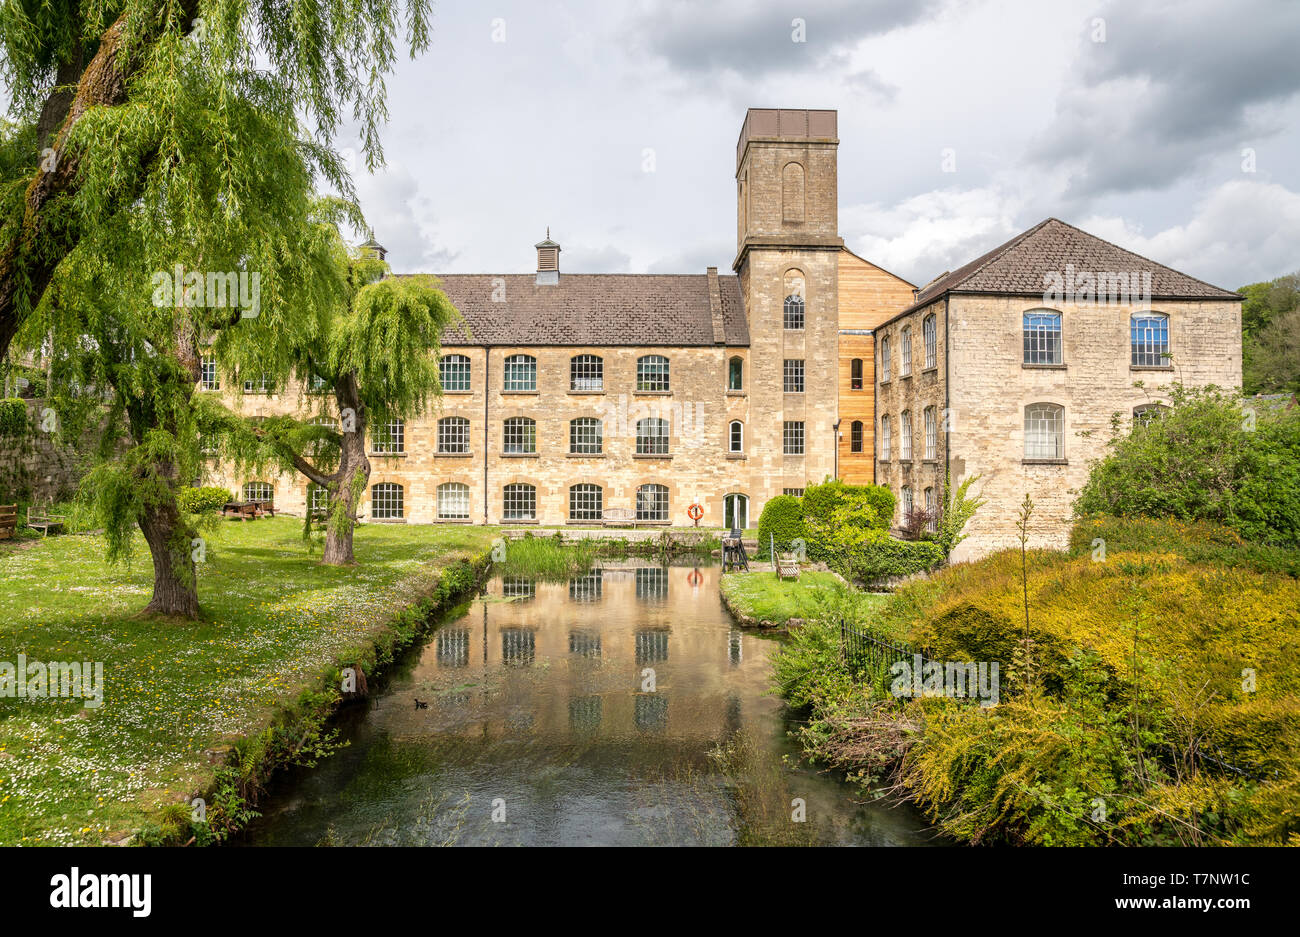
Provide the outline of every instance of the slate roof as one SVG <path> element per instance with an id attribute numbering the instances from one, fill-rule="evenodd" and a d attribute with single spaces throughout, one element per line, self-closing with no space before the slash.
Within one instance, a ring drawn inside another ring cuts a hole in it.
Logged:
<path id="1" fill-rule="evenodd" d="M 967 264 L 932 281 L 917 291 L 915 303 L 906 312 L 927 304 L 947 293 L 981 294 L 1040 295 L 1044 292 L 1044 274 L 1053 271 L 1064 275 L 1067 263 L 1077 272 L 1106 273 L 1151 273 L 1151 298 L 1168 300 L 1179 299 L 1239 300 L 1238 294 L 1214 286 L 1138 255 L 1055 218 L 1049 218 Z"/>
<path id="2" fill-rule="evenodd" d="M 473 335 L 467 342 L 462 328 L 444 335 L 444 344 L 563 346 L 715 346 L 708 275 L 608 274 L 560 274 L 558 285 L 538 286 L 534 274 L 449 274 L 437 276 L 442 289 L 464 317 Z M 718 275 L 726 345 L 747 346 L 750 341 L 737 277 Z M 504 302 L 493 301 L 494 291 L 504 284 Z"/>

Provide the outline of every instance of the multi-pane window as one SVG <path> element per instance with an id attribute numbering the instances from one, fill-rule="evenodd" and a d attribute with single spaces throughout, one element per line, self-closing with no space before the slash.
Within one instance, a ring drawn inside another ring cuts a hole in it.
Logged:
<path id="1" fill-rule="evenodd" d="M 903 485 L 901 491 L 901 519 L 905 522 L 913 510 L 914 506 L 913 492 L 911 486 Z"/>
<path id="2" fill-rule="evenodd" d="M 533 392 L 537 390 L 537 363 L 535 357 L 524 354 L 518 354 L 507 357 L 504 362 L 504 379 L 503 390 L 508 391 L 514 391 Z"/>
<path id="3" fill-rule="evenodd" d="M 886 382 L 890 380 L 891 360 L 891 354 L 890 341 L 888 337 L 884 337 L 881 342 L 880 359 L 880 382 Z"/>
<path id="4" fill-rule="evenodd" d="M 270 377 L 266 372 L 262 372 L 256 379 L 245 379 L 243 382 L 243 391 L 247 394 L 271 394 L 274 389 L 274 383 Z"/>
<path id="5" fill-rule="evenodd" d="M 220 389 L 220 382 L 215 357 L 202 357 L 200 364 L 200 381 L 201 389 L 207 391 L 215 391 Z"/>
<path id="6" fill-rule="evenodd" d="M 574 521 L 600 521 L 603 516 L 603 490 L 598 484 L 584 483 L 571 486 L 569 490 L 569 520 Z"/>
<path id="7" fill-rule="evenodd" d="M 438 519 L 461 520 L 469 519 L 469 488 L 467 484 L 450 482 L 439 485 L 436 490 L 437 504 L 437 515 Z"/>
<path id="8" fill-rule="evenodd" d="M 805 389 L 804 359 L 785 359 L 783 372 L 784 378 L 784 393 L 802 393 Z"/>
<path id="9" fill-rule="evenodd" d="M 863 359 L 857 358 L 851 359 L 851 390 L 862 390 L 864 385 L 864 376 Z"/>
<path id="10" fill-rule="evenodd" d="M 509 455 L 536 454 L 536 425 L 534 419 L 527 417 L 513 417 L 505 420 L 503 426 L 503 453 Z"/>
<path id="11" fill-rule="evenodd" d="M 589 417 L 583 417 L 570 421 L 570 453 L 584 455 L 601 454 L 603 450 L 603 426 L 600 419 Z"/>
<path id="12" fill-rule="evenodd" d="M 219 454 L 219 450 L 215 440 L 211 435 L 202 434 L 199 438 L 199 444 L 200 454 L 204 456 L 215 456 Z"/>
<path id="13" fill-rule="evenodd" d="M 669 520 L 668 503 L 668 487 L 660 484 L 647 484 L 638 487 L 636 494 L 636 520 L 641 521 L 665 521 Z"/>
<path id="14" fill-rule="evenodd" d="M 936 316 L 932 314 L 923 318 L 923 336 L 925 363 L 925 370 L 937 367 L 937 324 Z"/>
<path id="15" fill-rule="evenodd" d="M 906 327 L 902 329 L 900 340 L 900 353 L 901 357 L 900 366 L 900 376 L 907 376 L 911 374 L 912 360 L 912 331 L 910 327 Z"/>
<path id="16" fill-rule="evenodd" d="M 470 360 L 467 356 L 458 354 L 450 354 L 442 357 L 440 363 L 440 381 L 444 392 L 465 392 L 471 390 L 471 365 Z"/>
<path id="17" fill-rule="evenodd" d="M 469 452 L 469 420 L 462 417 L 448 417 L 437 420 L 437 452 L 443 454 L 460 454 Z"/>
<path id="18" fill-rule="evenodd" d="M 925 509 L 928 517 L 927 526 L 931 531 L 937 530 L 937 523 L 938 519 L 935 495 L 935 491 L 933 487 L 927 487 L 924 492 Z"/>
<path id="19" fill-rule="evenodd" d="M 1023 363 L 1029 365 L 1056 365 L 1062 363 L 1061 318 L 1059 313 L 1044 311 L 1024 312 L 1023 319 Z"/>
<path id="20" fill-rule="evenodd" d="M 732 421 L 729 425 L 729 442 L 728 451 L 732 453 L 739 453 L 743 452 L 743 422 L 738 421 Z"/>
<path id="21" fill-rule="evenodd" d="M 263 482 L 247 482 L 243 487 L 243 494 L 245 502 L 262 501 L 272 501 L 274 493 L 272 484 Z"/>
<path id="22" fill-rule="evenodd" d="M 402 485 L 394 483 L 379 483 L 372 486 L 371 491 L 371 515 L 373 519 L 399 519 L 404 517 L 404 491 Z"/>
<path id="23" fill-rule="evenodd" d="M 380 454 L 404 453 L 404 422 L 400 419 L 394 419 L 376 428 L 372 442 L 372 452 Z"/>
<path id="24" fill-rule="evenodd" d="M 851 452 L 856 453 L 862 453 L 864 442 L 863 421 L 853 421 L 850 428 L 851 446 Z"/>
<path id="25" fill-rule="evenodd" d="M 743 362 L 741 358 L 737 357 L 733 357 L 729 360 L 728 373 L 728 380 L 727 389 L 731 391 L 739 391 L 743 389 Z"/>
<path id="26" fill-rule="evenodd" d="M 782 494 L 795 497 L 803 497 L 806 489 L 802 488 L 783 488 Z"/>
<path id="27" fill-rule="evenodd" d="M 328 381 L 324 378 L 316 374 L 311 374 L 308 384 L 308 393 L 313 394 L 322 394 L 327 392 L 330 386 Z"/>
<path id="28" fill-rule="evenodd" d="M 891 457 L 890 449 L 891 447 L 891 424 L 889 415 L 885 415 L 881 417 L 880 432 L 880 459 L 887 462 Z"/>
<path id="29" fill-rule="evenodd" d="M 637 359 L 637 376 L 636 391 L 641 392 L 661 392 L 668 391 L 670 386 L 669 377 L 669 359 L 659 355 L 648 355 Z"/>
<path id="30" fill-rule="evenodd" d="M 900 415 L 900 430 L 901 434 L 900 445 L 900 458 L 905 461 L 912 459 L 912 416 L 910 410 L 904 410 Z"/>
<path id="31" fill-rule="evenodd" d="M 655 417 L 638 419 L 636 426 L 636 455 L 667 455 L 669 448 L 669 424 L 667 419 Z"/>
<path id="32" fill-rule="evenodd" d="M 1039 403 L 1025 407 L 1025 459 L 1064 459 L 1064 408 L 1055 404 Z"/>
<path id="33" fill-rule="evenodd" d="M 1166 408 L 1162 405 L 1156 404 L 1147 404 L 1136 407 L 1133 412 L 1133 416 L 1135 423 L 1144 427 L 1148 426 L 1162 417 L 1163 413 Z"/>
<path id="34" fill-rule="evenodd" d="M 1167 317 L 1162 315 L 1144 315 L 1131 317 L 1131 365 L 1135 367 L 1149 367 L 1164 366 L 1168 364 L 1169 338 Z"/>
<path id="35" fill-rule="evenodd" d="M 784 301 L 783 315 L 784 329 L 789 330 L 802 330 L 805 326 L 805 303 L 802 297 L 795 295 L 789 295 Z"/>
<path id="36" fill-rule="evenodd" d="M 783 421 L 783 454 L 788 455 L 804 455 L 804 421 Z"/>
<path id="37" fill-rule="evenodd" d="M 934 407 L 927 407 L 924 411 L 925 449 L 924 459 L 933 460 L 937 459 L 937 424 L 936 411 Z"/>
<path id="38" fill-rule="evenodd" d="M 597 392 L 603 390 L 603 358 L 588 353 L 571 357 L 570 370 L 570 390 L 577 392 Z"/>
<path id="39" fill-rule="evenodd" d="M 310 513 L 314 515 L 320 515 L 326 513 L 328 509 L 329 499 L 329 493 L 327 488 L 311 482 L 308 487 L 308 505 Z"/>
<path id="40" fill-rule="evenodd" d="M 525 483 L 514 483 L 505 485 L 503 493 L 503 521 L 521 521 L 534 520 L 536 516 L 536 490 L 533 485 Z"/>

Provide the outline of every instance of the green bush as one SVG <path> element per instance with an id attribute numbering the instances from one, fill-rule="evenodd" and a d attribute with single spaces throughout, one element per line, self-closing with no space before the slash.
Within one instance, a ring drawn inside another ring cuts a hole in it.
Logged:
<path id="1" fill-rule="evenodd" d="M 774 540 L 778 551 L 789 546 L 796 539 L 807 539 L 803 522 L 803 509 L 799 498 L 788 495 L 780 495 L 769 500 L 764 507 L 759 520 L 757 537 L 758 545 L 758 556 L 763 557 L 768 555 L 770 543 Z"/>
<path id="2" fill-rule="evenodd" d="M 853 579 L 869 585 L 883 584 L 887 580 L 930 570 L 940 565 L 945 559 L 945 553 L 941 544 L 931 541 L 905 541 L 890 537 L 882 532 L 873 532 L 873 536 L 866 542 L 854 550 L 846 551 L 840 559 L 843 573 Z"/>
<path id="3" fill-rule="evenodd" d="M 205 514 L 217 512 L 228 502 L 233 500 L 229 491 L 218 487 L 202 487 L 198 488 L 181 488 L 177 494 L 177 501 L 182 511 L 191 514 Z"/>
<path id="4" fill-rule="evenodd" d="M 802 500 L 804 525 L 809 557 L 815 560 L 830 561 L 832 557 L 865 541 L 869 531 L 887 531 L 892 521 L 895 504 L 893 493 L 885 486 L 850 486 L 839 480 L 828 480 L 823 483 L 808 488 Z"/>
<path id="5" fill-rule="evenodd" d="M 27 427 L 27 413 L 26 406 L 23 400 L 14 398 L 0 400 L 0 437 L 13 437 L 25 434 Z"/>
<path id="6" fill-rule="evenodd" d="M 1232 528 L 1204 522 L 1186 522 L 1169 519 L 1101 517 L 1079 519 L 1072 528 L 1069 551 L 1072 556 L 1091 555 L 1103 545 L 1107 554 L 1118 552 L 1161 552 L 1177 554 L 1192 563 L 1247 569 L 1263 573 L 1281 573 L 1300 579 L 1300 550 L 1265 544 L 1247 542 Z"/>

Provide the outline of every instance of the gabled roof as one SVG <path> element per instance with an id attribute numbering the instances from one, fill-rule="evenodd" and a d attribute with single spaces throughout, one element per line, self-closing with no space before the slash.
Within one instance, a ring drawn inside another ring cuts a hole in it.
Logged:
<path id="1" fill-rule="evenodd" d="M 444 336 L 445 345 L 622 346 L 711 346 L 716 345 L 708 274 L 686 275 L 631 274 L 561 274 L 556 285 L 537 285 L 535 274 L 439 274 L 440 287 L 468 322 L 472 337 L 466 341 L 463 329 L 450 329 Z M 726 345 L 745 346 L 750 343 L 737 276 L 717 276 L 721 305 L 721 325 Z"/>
<path id="2" fill-rule="evenodd" d="M 1075 272 L 1132 274 L 1151 273 L 1151 299 L 1185 299 L 1240 300 L 1238 294 L 1214 286 L 1134 253 L 1055 218 L 1048 218 L 967 264 L 932 281 L 917 291 L 915 302 L 907 311 L 911 311 L 949 293 L 976 294 L 1040 295 L 1046 290 L 1044 275 L 1054 272 L 1064 277 L 1067 265 L 1072 266 Z"/>

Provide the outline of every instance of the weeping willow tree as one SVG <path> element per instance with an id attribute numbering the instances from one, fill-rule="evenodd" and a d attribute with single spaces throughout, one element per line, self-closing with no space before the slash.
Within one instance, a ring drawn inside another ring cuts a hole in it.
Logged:
<path id="1" fill-rule="evenodd" d="M 329 142 L 346 110 L 357 121 L 370 166 L 381 160 L 376 124 L 384 117 L 383 76 L 392 64 L 399 6 L 370 0 L 327 0 L 151 2 L 140 0 L 7 0 L 0 9 L 4 48 L 3 73 L 15 103 L 0 153 L 0 352 L 11 344 L 48 351 L 55 410 L 70 417 L 89 396 L 110 409 L 101 462 L 82 487 L 103 518 L 112 559 L 129 556 L 135 526 L 143 533 L 154 565 L 154 592 L 146 611 L 189 618 L 198 616 L 193 523 L 177 507 L 176 490 L 199 477 L 202 434 L 234 439 L 230 414 L 196 390 L 207 345 L 228 357 L 248 353 L 251 365 L 290 358 L 291 350 L 325 340 L 333 312 L 350 295 L 330 233 L 341 223 L 362 225 L 345 165 Z M 426 3 L 412 0 L 405 5 L 408 41 L 414 51 L 426 45 Z M 317 177 L 327 180 L 342 196 L 323 204 L 314 193 Z"/>
<path id="2" fill-rule="evenodd" d="M 246 433 L 262 445 L 251 449 L 245 444 L 230 447 L 237 461 L 261 464 L 261 453 L 270 451 L 284 470 L 298 471 L 327 494 L 326 537 L 321 563 L 332 565 L 354 564 L 353 537 L 358 505 L 369 481 L 371 466 L 365 450 L 371 432 L 382 439 L 390 422 L 418 417 L 442 392 L 438 365 L 443 331 L 462 320 L 433 277 L 386 277 L 387 265 L 365 250 L 343 259 L 342 277 L 347 285 L 345 301 L 336 304 L 319 332 L 298 331 L 299 343 L 258 343 L 252 331 L 233 332 L 224 355 L 232 361 L 258 362 L 259 372 L 278 382 L 291 375 L 305 388 L 317 381 L 332 389 L 338 415 L 328 428 L 311 415 L 248 419 Z"/>

